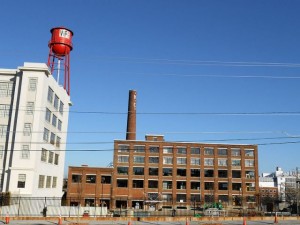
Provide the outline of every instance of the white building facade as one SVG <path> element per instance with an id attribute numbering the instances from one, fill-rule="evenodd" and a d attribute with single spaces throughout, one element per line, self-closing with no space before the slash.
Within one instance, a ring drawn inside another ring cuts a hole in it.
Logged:
<path id="1" fill-rule="evenodd" d="M 64 168 L 69 108 L 71 105 L 70 97 L 61 85 L 59 85 L 51 74 L 46 64 L 38 63 L 24 63 L 24 66 L 16 69 L 0 69 L 0 166 L 0 176 L 1 180 L 0 185 L 1 192 L 10 192 L 12 196 L 39 197 L 62 197 L 62 192 Z"/>

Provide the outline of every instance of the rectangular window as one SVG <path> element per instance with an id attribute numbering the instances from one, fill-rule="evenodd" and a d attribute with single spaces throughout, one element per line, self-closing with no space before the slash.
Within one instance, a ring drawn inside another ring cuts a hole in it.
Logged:
<path id="1" fill-rule="evenodd" d="M 34 102 L 27 102 L 26 109 L 26 114 L 29 115 L 33 115 L 34 109 Z"/>
<path id="2" fill-rule="evenodd" d="M 47 99 L 51 104 L 53 101 L 53 94 L 54 94 L 53 90 L 49 87 L 48 88 L 48 94 Z"/>
<path id="3" fill-rule="evenodd" d="M 129 156 L 121 156 L 123 155 L 120 156 L 119 154 L 118 158 L 118 162 L 123 163 L 128 163 L 129 161 Z"/>
<path id="4" fill-rule="evenodd" d="M 232 183 L 232 190 L 235 191 L 240 191 L 242 186 L 242 184 L 240 183 Z"/>
<path id="5" fill-rule="evenodd" d="M 227 148 L 218 148 L 218 155 L 223 156 L 227 156 Z"/>
<path id="6" fill-rule="evenodd" d="M 191 169 L 191 177 L 200 177 L 200 169 Z"/>
<path id="7" fill-rule="evenodd" d="M 186 194 L 177 194 L 176 197 L 176 202 L 186 202 Z"/>
<path id="8" fill-rule="evenodd" d="M 192 181 L 191 184 L 191 189 L 196 190 L 200 190 L 200 182 L 196 181 Z"/>
<path id="9" fill-rule="evenodd" d="M 59 154 L 55 153 L 54 162 L 55 165 L 58 165 L 59 161 Z"/>
<path id="10" fill-rule="evenodd" d="M 26 174 L 20 174 L 19 173 L 18 178 L 17 188 L 25 188 L 26 178 Z"/>
<path id="11" fill-rule="evenodd" d="M 209 169 L 205 169 L 204 172 L 204 177 L 214 177 L 214 170 Z"/>
<path id="12" fill-rule="evenodd" d="M 10 105 L 2 104 L 0 104 L 0 118 L 5 118 L 9 117 L 10 111 Z"/>
<path id="13" fill-rule="evenodd" d="M 163 153 L 166 154 L 172 154 L 173 152 L 173 147 L 163 147 Z"/>
<path id="14" fill-rule="evenodd" d="M 204 165 L 207 166 L 213 166 L 214 164 L 214 159 L 212 158 L 204 158 Z"/>
<path id="15" fill-rule="evenodd" d="M 149 163 L 155 163 L 155 164 L 159 163 L 159 157 L 149 157 Z"/>
<path id="16" fill-rule="evenodd" d="M 171 202 L 172 200 L 172 194 L 162 194 L 162 201 L 165 202 Z M 172 206 L 170 206 L 170 209 L 172 209 Z M 162 206 L 165 207 L 169 207 L 167 206 Z"/>
<path id="17" fill-rule="evenodd" d="M 57 124 L 57 116 L 53 114 L 52 119 L 52 124 L 55 128 Z"/>
<path id="18" fill-rule="evenodd" d="M 241 150 L 238 148 L 232 148 L 231 151 L 231 155 L 234 156 L 241 156 Z"/>
<path id="19" fill-rule="evenodd" d="M 219 182 L 218 185 L 218 190 L 228 190 L 228 183 L 226 182 Z"/>
<path id="20" fill-rule="evenodd" d="M 254 157 L 254 150 L 252 149 L 245 149 L 245 156 L 250 157 Z"/>
<path id="21" fill-rule="evenodd" d="M 58 109 L 59 105 L 59 99 L 57 95 L 55 95 L 54 100 L 54 108 L 57 109 Z"/>
<path id="22" fill-rule="evenodd" d="M 144 167 L 133 167 L 133 175 L 144 175 Z"/>
<path id="23" fill-rule="evenodd" d="M 173 164 L 173 157 L 168 157 L 164 156 L 163 159 L 163 164 Z"/>
<path id="24" fill-rule="evenodd" d="M 0 145 L 0 159 L 4 158 L 3 157 L 4 149 L 4 145 Z"/>
<path id="25" fill-rule="evenodd" d="M 254 179 L 255 177 L 255 172 L 253 171 L 246 171 L 245 174 L 246 178 L 249 179 Z"/>
<path id="26" fill-rule="evenodd" d="M 128 180 L 126 179 L 117 179 L 117 187 L 128 187 Z"/>
<path id="27" fill-rule="evenodd" d="M 58 126 L 57 127 L 60 132 L 62 129 L 62 121 L 58 119 Z"/>
<path id="28" fill-rule="evenodd" d="M 39 175 L 39 179 L 38 188 L 44 188 L 45 178 L 45 176 L 43 175 Z"/>
<path id="29" fill-rule="evenodd" d="M 241 166 L 241 160 L 239 159 L 232 159 L 231 163 L 233 167 L 234 166 Z"/>
<path id="30" fill-rule="evenodd" d="M 86 183 L 96 183 L 96 175 L 86 175 Z"/>
<path id="31" fill-rule="evenodd" d="M 34 92 L 32 91 L 36 91 L 37 87 L 37 78 L 29 78 L 29 81 L 28 90 Z"/>
<path id="32" fill-rule="evenodd" d="M 172 176 L 172 168 L 163 168 L 163 176 Z"/>
<path id="33" fill-rule="evenodd" d="M 46 162 L 47 162 L 47 152 L 49 152 L 45 149 L 42 149 L 41 156 L 41 161 Z"/>
<path id="34" fill-rule="evenodd" d="M 158 168 L 154 168 L 150 167 L 149 170 L 149 175 L 152 176 L 158 176 L 159 170 Z"/>
<path id="35" fill-rule="evenodd" d="M 82 175 L 80 174 L 72 174 L 72 183 L 81 183 L 82 181 Z"/>
<path id="36" fill-rule="evenodd" d="M 186 154 L 187 152 L 186 148 L 184 147 L 177 147 L 177 154 Z"/>
<path id="37" fill-rule="evenodd" d="M 133 180 L 132 183 L 132 187 L 135 188 L 143 188 L 144 186 L 144 181 L 142 180 Z"/>
<path id="38" fill-rule="evenodd" d="M 156 180 L 148 180 L 148 188 L 158 188 L 158 181 Z"/>
<path id="39" fill-rule="evenodd" d="M 47 142 L 49 141 L 49 130 L 45 128 L 44 127 L 43 140 Z"/>
<path id="40" fill-rule="evenodd" d="M 186 181 L 177 181 L 177 189 L 186 189 Z"/>
<path id="41" fill-rule="evenodd" d="M 184 176 L 185 178 L 186 174 L 186 169 L 182 168 L 177 168 L 177 176 Z"/>
<path id="42" fill-rule="evenodd" d="M 145 157 L 143 156 L 134 156 L 133 158 L 133 162 L 136 163 L 144 163 L 145 161 Z"/>
<path id="43" fill-rule="evenodd" d="M 245 167 L 254 167 L 254 160 L 248 159 L 246 159 L 245 162 Z"/>
<path id="44" fill-rule="evenodd" d="M 177 164 L 182 165 L 186 165 L 187 159 L 185 158 L 177 158 Z"/>
<path id="45" fill-rule="evenodd" d="M 56 188 L 57 186 L 57 177 L 53 177 L 52 184 L 52 188 Z"/>
<path id="46" fill-rule="evenodd" d="M 60 148 L 61 140 L 62 139 L 58 136 L 57 135 L 56 142 L 56 147 Z"/>
<path id="47" fill-rule="evenodd" d="M 151 146 L 149 147 L 150 153 L 159 153 L 159 147 L 157 146 Z"/>
<path id="48" fill-rule="evenodd" d="M 31 134 L 31 123 L 25 123 L 24 126 L 23 135 L 26 136 L 30 136 Z"/>
<path id="49" fill-rule="evenodd" d="M 52 132 L 51 131 L 50 139 L 50 143 L 54 145 L 55 143 L 55 139 L 56 135 Z"/>
<path id="50" fill-rule="evenodd" d="M 207 190 L 214 190 L 214 183 L 212 182 L 204 182 L 204 189 Z"/>
<path id="51" fill-rule="evenodd" d="M 199 155 L 200 153 L 200 148 L 198 147 L 192 147 L 190 148 L 191 154 L 195 154 Z"/>
<path id="52" fill-rule="evenodd" d="M 49 151 L 49 154 L 48 163 L 52 164 L 53 163 L 54 153 L 55 152 Z"/>
<path id="53" fill-rule="evenodd" d="M 51 119 L 51 112 L 47 107 L 46 109 L 45 120 L 50 123 Z"/>
<path id="54" fill-rule="evenodd" d="M 228 171 L 226 170 L 218 170 L 218 177 L 221 178 L 227 178 L 228 176 Z"/>
<path id="55" fill-rule="evenodd" d="M 200 165 L 200 158 L 191 158 L 190 161 L 191 159 L 191 163 L 189 164 L 194 165 Z"/>
<path id="56" fill-rule="evenodd" d="M 117 173 L 120 175 L 128 175 L 128 167 L 117 167 Z"/>
<path id="57" fill-rule="evenodd" d="M 137 153 L 144 153 L 145 151 L 145 146 L 134 146 L 134 152 Z"/>
<path id="58" fill-rule="evenodd" d="M 163 189 L 172 189 L 172 181 L 163 181 Z"/>
<path id="59" fill-rule="evenodd" d="M 29 159 L 30 157 L 29 145 L 22 145 L 21 158 L 24 159 Z"/>
<path id="60" fill-rule="evenodd" d="M 127 153 L 129 153 L 129 145 L 118 145 L 118 152 Z"/>
<path id="61" fill-rule="evenodd" d="M 0 125 L 0 138 L 6 138 L 7 130 L 7 125 Z"/>
<path id="62" fill-rule="evenodd" d="M 204 150 L 204 155 L 214 155 L 214 148 L 210 147 L 205 147 Z"/>
<path id="63" fill-rule="evenodd" d="M 232 178 L 241 178 L 241 171 L 239 170 L 232 170 Z"/>
<path id="64" fill-rule="evenodd" d="M 227 166 L 227 159 L 218 159 L 218 166 Z"/>
<path id="65" fill-rule="evenodd" d="M 0 97 L 10 97 L 12 95 L 13 87 L 13 82 L 0 82 Z"/>
<path id="66" fill-rule="evenodd" d="M 46 181 L 46 188 L 51 188 L 51 176 L 47 176 Z"/>
<path id="67" fill-rule="evenodd" d="M 59 111 L 61 114 L 62 115 L 63 115 L 64 109 L 64 105 L 62 101 L 60 101 Z"/>

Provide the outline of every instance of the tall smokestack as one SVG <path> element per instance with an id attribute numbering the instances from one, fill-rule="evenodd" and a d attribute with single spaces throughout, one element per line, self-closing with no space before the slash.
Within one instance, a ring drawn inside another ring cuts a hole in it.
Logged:
<path id="1" fill-rule="evenodd" d="M 136 140 L 136 91 L 134 90 L 130 90 L 129 93 L 128 111 L 127 125 L 126 140 Z"/>

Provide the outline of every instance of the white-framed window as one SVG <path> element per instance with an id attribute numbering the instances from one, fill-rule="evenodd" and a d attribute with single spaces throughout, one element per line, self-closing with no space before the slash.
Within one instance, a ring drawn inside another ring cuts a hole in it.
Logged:
<path id="1" fill-rule="evenodd" d="M 154 157 L 150 156 L 149 159 L 149 163 L 155 163 L 155 164 L 159 163 L 159 157 Z"/>
<path id="2" fill-rule="evenodd" d="M 54 162 L 55 165 L 58 165 L 59 161 L 59 154 L 56 153 L 55 155 Z"/>
<path id="3" fill-rule="evenodd" d="M 229 160 L 225 159 L 218 159 L 218 166 L 227 166 L 227 161 Z"/>
<path id="4" fill-rule="evenodd" d="M 47 108 L 46 107 L 45 120 L 50 123 L 51 119 L 51 111 Z"/>
<path id="5" fill-rule="evenodd" d="M 50 138 L 50 143 L 54 145 L 55 143 L 55 139 L 56 135 L 52 132 L 51 131 Z"/>
<path id="6" fill-rule="evenodd" d="M 204 150 L 204 155 L 214 155 L 214 148 L 212 147 L 205 147 Z"/>
<path id="7" fill-rule="evenodd" d="M 177 160 L 177 164 L 182 165 L 186 165 L 187 159 L 184 157 L 178 157 Z"/>
<path id="8" fill-rule="evenodd" d="M 204 158 L 204 165 L 207 166 L 213 166 L 214 164 L 214 159 L 212 158 Z"/>
<path id="9" fill-rule="evenodd" d="M 55 128 L 56 127 L 57 121 L 57 116 L 53 114 L 52 119 L 52 124 Z"/>
<path id="10" fill-rule="evenodd" d="M 245 167 L 254 167 L 255 164 L 253 159 L 246 159 L 245 162 Z"/>
<path id="11" fill-rule="evenodd" d="M 254 150 L 252 149 L 245 149 L 244 152 L 245 152 L 245 156 L 250 157 L 254 157 Z"/>
<path id="12" fill-rule="evenodd" d="M 134 156 L 133 158 L 133 162 L 136 163 L 144 163 L 145 161 L 145 157 L 143 156 Z"/>
<path id="13" fill-rule="evenodd" d="M 13 88 L 13 82 L 0 82 L 0 98 L 3 97 L 11 97 Z"/>
<path id="14" fill-rule="evenodd" d="M 48 163 L 53 164 L 54 156 L 54 152 L 50 151 L 49 152 Z"/>
<path id="15" fill-rule="evenodd" d="M 239 148 L 232 148 L 231 151 L 231 156 L 241 156 L 241 149 Z"/>
<path id="16" fill-rule="evenodd" d="M 57 109 L 58 109 L 59 105 L 59 99 L 57 95 L 55 95 L 54 98 L 54 108 Z"/>
<path id="17" fill-rule="evenodd" d="M 46 162 L 47 162 L 47 158 L 48 152 L 47 150 L 43 148 L 41 152 L 41 161 Z"/>
<path id="18" fill-rule="evenodd" d="M 187 151 L 186 147 L 177 147 L 177 154 L 186 154 L 187 152 Z"/>
<path id="19" fill-rule="evenodd" d="M 31 123 L 25 123 L 24 126 L 23 135 L 26 136 L 30 136 L 31 134 L 31 125 L 32 127 Z"/>
<path id="20" fill-rule="evenodd" d="M 56 147 L 60 148 L 61 140 L 61 139 L 58 135 L 56 138 Z"/>
<path id="21" fill-rule="evenodd" d="M 60 132 L 62 129 L 62 121 L 58 119 L 58 122 L 57 127 Z"/>
<path id="22" fill-rule="evenodd" d="M 129 161 L 129 156 L 127 156 L 119 155 L 118 158 L 118 162 L 123 163 L 128 163 Z"/>
<path id="23" fill-rule="evenodd" d="M 0 138 L 6 138 L 7 132 L 7 125 L 0 125 Z"/>
<path id="24" fill-rule="evenodd" d="M 51 179 L 52 177 L 51 176 L 47 176 L 46 181 L 46 188 L 51 188 Z"/>
<path id="25" fill-rule="evenodd" d="M 26 174 L 18 174 L 18 179 L 17 188 L 25 188 L 26 180 Z"/>
<path id="26" fill-rule="evenodd" d="M 191 163 L 189 164 L 194 165 L 200 165 L 200 158 L 191 158 L 190 161 L 191 159 Z"/>
<path id="27" fill-rule="evenodd" d="M 149 149 L 150 153 L 159 153 L 159 146 L 150 146 Z"/>
<path id="28" fill-rule="evenodd" d="M 54 93 L 52 89 L 49 87 L 48 88 L 48 94 L 47 98 L 48 102 L 52 103 L 53 101 L 53 97 Z"/>
<path id="29" fill-rule="evenodd" d="M 63 115 L 64 109 L 64 104 L 61 100 L 60 103 L 59 108 L 59 112 Z"/>
<path id="30" fill-rule="evenodd" d="M 231 161 L 231 165 L 234 166 L 241 166 L 241 160 L 239 159 L 232 159 Z"/>
<path id="31" fill-rule="evenodd" d="M 200 153 L 200 147 L 191 147 L 190 150 L 191 154 L 195 154 L 199 155 Z"/>
<path id="32" fill-rule="evenodd" d="M 165 146 L 163 148 L 163 153 L 166 154 L 172 154 L 173 152 L 173 147 L 169 147 Z"/>
<path id="33" fill-rule="evenodd" d="M 4 158 L 3 157 L 4 151 L 4 145 L 0 145 L 0 159 Z"/>
<path id="34" fill-rule="evenodd" d="M 225 156 L 227 156 L 227 148 L 218 148 L 218 155 Z"/>
<path id="35" fill-rule="evenodd" d="M 39 179 L 38 188 L 44 188 L 45 178 L 45 176 L 43 175 L 39 175 Z"/>
<path id="36" fill-rule="evenodd" d="M 49 130 L 46 128 L 44 128 L 43 139 L 44 141 L 48 142 L 49 140 Z"/>
<path id="37" fill-rule="evenodd" d="M 37 87 L 37 83 L 38 79 L 36 78 L 29 78 L 28 90 L 34 92 L 32 91 L 36 91 Z"/>
<path id="38" fill-rule="evenodd" d="M 10 105 L 6 104 L 0 104 L 0 118 L 5 118 L 9 117 L 10 109 Z"/>
<path id="39" fill-rule="evenodd" d="M 52 182 L 52 188 L 56 188 L 57 186 L 57 177 L 54 176 Z"/>
<path id="40" fill-rule="evenodd" d="M 24 159 L 29 159 L 30 158 L 30 154 L 29 145 L 22 145 L 21 158 Z"/>
<path id="41" fill-rule="evenodd" d="M 134 152 L 137 153 L 144 153 L 145 151 L 145 146 L 141 145 L 135 145 L 134 148 Z"/>
<path id="42" fill-rule="evenodd" d="M 118 145 L 118 152 L 127 153 L 129 153 L 129 149 L 130 151 L 129 147 L 130 149 L 129 145 Z"/>
<path id="43" fill-rule="evenodd" d="M 165 156 L 163 158 L 163 164 L 173 164 L 173 157 L 169 157 Z"/>
<path id="44" fill-rule="evenodd" d="M 26 109 L 26 115 L 33 115 L 34 111 L 34 102 L 27 102 Z"/>

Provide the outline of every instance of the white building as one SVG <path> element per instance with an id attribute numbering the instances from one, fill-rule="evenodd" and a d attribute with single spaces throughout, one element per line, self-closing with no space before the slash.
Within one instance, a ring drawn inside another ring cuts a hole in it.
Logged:
<path id="1" fill-rule="evenodd" d="M 1 192 L 10 192 L 12 196 L 45 197 L 62 197 L 63 176 L 68 122 L 68 116 L 69 108 L 71 104 L 70 97 L 61 85 L 59 85 L 51 74 L 46 64 L 38 63 L 24 63 L 24 66 L 16 69 L 0 69 L 0 164 L 1 162 L 0 175 L 1 179 L 0 186 Z"/>

